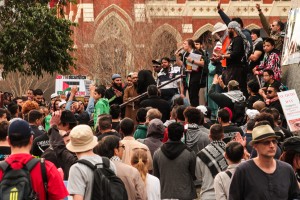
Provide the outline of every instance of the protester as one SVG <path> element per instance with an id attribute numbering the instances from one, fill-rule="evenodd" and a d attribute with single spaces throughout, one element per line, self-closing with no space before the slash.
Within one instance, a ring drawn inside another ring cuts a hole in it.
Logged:
<path id="1" fill-rule="evenodd" d="M 146 151 L 143 149 L 134 149 L 133 152 L 131 160 L 131 165 L 137 169 L 139 171 L 140 175 L 146 186 L 147 194 L 147 199 L 150 200 L 154 200 L 161 199 L 161 193 L 160 182 L 158 178 L 148 173 L 148 160 Z"/>
<path id="2" fill-rule="evenodd" d="M 254 128 L 252 134 L 253 139 L 251 143 L 258 154 L 256 158 L 243 162 L 237 167 L 230 186 L 229 195 L 229 200 L 252 199 L 258 199 L 265 198 L 277 200 L 288 199 L 297 199 L 299 188 L 296 177 L 292 168 L 289 164 L 274 159 L 277 147 L 277 137 L 273 129 L 268 125 L 261 125 Z"/>
<path id="3" fill-rule="evenodd" d="M 7 121 L 3 121 L 1 122 L 0 123 L 0 161 L 4 160 L 9 157 L 9 156 L 11 153 L 11 149 L 9 144 L 7 140 L 6 141 L 7 135 L 7 134 L 9 123 Z"/>
<path id="4" fill-rule="evenodd" d="M 134 138 L 137 139 L 142 139 L 146 138 L 147 132 L 147 126 L 145 125 L 146 121 L 147 111 L 149 111 L 145 108 L 140 108 L 137 112 L 136 120 L 138 124 L 134 133 Z"/>
<path id="5" fill-rule="evenodd" d="M 114 135 L 120 138 L 121 138 L 121 135 L 115 130 L 112 129 L 112 119 L 111 115 L 107 114 L 101 114 L 103 115 L 99 115 L 98 121 L 98 125 L 97 125 L 99 132 L 99 133 L 95 135 L 97 136 L 98 140 L 99 141 L 106 136 L 110 135 Z"/>

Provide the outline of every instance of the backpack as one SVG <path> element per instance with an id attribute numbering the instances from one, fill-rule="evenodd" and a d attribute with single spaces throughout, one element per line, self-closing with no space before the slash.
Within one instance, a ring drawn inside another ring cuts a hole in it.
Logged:
<path id="1" fill-rule="evenodd" d="M 0 186 L 0 199 L 3 200 L 37 200 L 39 199 L 37 194 L 32 188 L 30 173 L 31 171 L 36 165 L 39 161 L 41 164 L 42 178 L 43 180 L 46 197 L 47 200 L 48 198 L 47 183 L 47 179 L 45 163 L 45 159 L 33 158 L 25 164 L 21 169 L 16 170 L 11 168 L 11 166 L 5 161 L 0 161 L 0 168 L 4 172 Z"/>
<path id="2" fill-rule="evenodd" d="M 92 170 L 93 170 L 94 176 L 93 186 L 92 191 L 91 200 L 128 200 L 127 192 L 124 184 L 120 178 L 116 176 L 114 172 L 109 168 L 110 166 L 110 161 L 107 157 L 102 157 L 103 163 L 99 163 L 95 165 L 88 161 L 84 159 L 78 160 L 77 163 L 79 163 L 83 164 L 87 166 Z"/>
<path id="3" fill-rule="evenodd" d="M 240 126 L 244 125 L 245 118 L 246 102 L 247 101 L 244 100 L 240 101 L 235 101 L 234 104 L 233 114 L 232 121 L 234 123 L 238 126 Z"/>

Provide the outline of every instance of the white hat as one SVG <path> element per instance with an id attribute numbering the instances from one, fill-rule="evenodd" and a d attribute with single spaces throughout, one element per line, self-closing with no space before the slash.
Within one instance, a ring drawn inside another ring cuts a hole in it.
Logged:
<path id="1" fill-rule="evenodd" d="M 227 30 L 227 26 L 224 24 L 219 22 L 215 24 L 213 30 L 212 35 L 213 35 L 218 32 Z"/>
<path id="2" fill-rule="evenodd" d="M 72 152 L 85 152 L 89 150 L 91 150 L 98 144 L 98 140 L 96 136 L 95 137 L 90 126 L 86 125 L 78 125 L 72 129 L 70 133 L 70 141 L 66 146 L 67 149 Z"/>
<path id="3" fill-rule="evenodd" d="M 51 94 L 50 98 L 52 99 L 57 97 L 60 96 L 56 93 L 52 93 L 54 94 Z"/>
<path id="4" fill-rule="evenodd" d="M 60 107 L 65 104 L 66 104 L 66 101 L 62 100 L 64 101 L 62 101 L 57 105 Z"/>
<path id="5" fill-rule="evenodd" d="M 248 119 L 253 119 L 258 115 L 260 114 L 258 110 L 252 109 L 247 109 L 246 111 L 246 115 L 250 118 Z"/>
<path id="6" fill-rule="evenodd" d="M 202 105 L 200 105 L 195 108 L 199 110 L 205 115 L 207 115 L 207 111 L 208 111 L 206 106 Z"/>

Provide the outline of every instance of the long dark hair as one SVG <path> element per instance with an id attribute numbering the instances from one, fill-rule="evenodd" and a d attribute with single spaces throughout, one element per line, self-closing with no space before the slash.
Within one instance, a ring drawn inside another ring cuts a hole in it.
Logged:
<path id="1" fill-rule="evenodd" d="M 151 71 L 147 70 L 141 70 L 140 72 L 139 70 L 138 77 L 138 83 L 137 90 L 138 94 L 141 94 L 147 91 L 147 87 L 150 85 L 156 85 L 156 83 L 152 75 Z"/>

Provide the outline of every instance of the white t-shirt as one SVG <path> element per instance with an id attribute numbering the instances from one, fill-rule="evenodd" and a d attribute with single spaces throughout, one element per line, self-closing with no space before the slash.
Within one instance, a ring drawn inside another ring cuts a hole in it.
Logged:
<path id="1" fill-rule="evenodd" d="M 161 199 L 161 191 L 160 182 L 158 178 L 152 175 L 148 174 L 147 173 L 146 180 L 146 184 L 147 194 L 148 200 L 156 200 Z"/>

